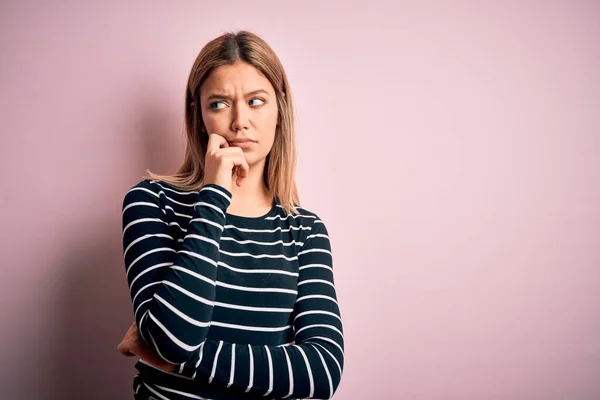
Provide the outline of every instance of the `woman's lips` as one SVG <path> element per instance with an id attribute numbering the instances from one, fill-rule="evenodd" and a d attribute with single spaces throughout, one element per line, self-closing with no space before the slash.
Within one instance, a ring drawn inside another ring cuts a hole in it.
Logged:
<path id="1" fill-rule="evenodd" d="M 230 142 L 230 146 L 234 147 L 247 148 L 256 142 L 249 140 L 248 141 L 244 141 Z"/>

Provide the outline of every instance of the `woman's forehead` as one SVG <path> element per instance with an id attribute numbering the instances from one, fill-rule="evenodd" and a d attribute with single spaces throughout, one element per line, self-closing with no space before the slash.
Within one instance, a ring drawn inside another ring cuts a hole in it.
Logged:
<path id="1" fill-rule="evenodd" d="M 204 82 L 202 87 L 206 89 L 210 89 L 211 92 L 215 91 L 228 92 L 232 90 L 239 91 L 249 92 L 261 89 L 268 90 L 272 88 L 268 79 L 255 67 L 245 62 L 238 62 L 234 64 L 219 66 L 212 71 Z"/>

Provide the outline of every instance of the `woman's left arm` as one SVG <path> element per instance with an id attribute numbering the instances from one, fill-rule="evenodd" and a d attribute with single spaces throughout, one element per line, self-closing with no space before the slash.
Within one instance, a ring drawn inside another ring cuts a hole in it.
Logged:
<path id="1" fill-rule="evenodd" d="M 298 294 L 294 311 L 295 344 L 291 345 L 272 346 L 239 344 L 221 341 L 205 340 L 198 352 L 197 361 L 183 364 L 179 372 L 187 377 L 196 378 L 197 372 L 204 377 L 209 376 L 209 382 L 215 380 L 234 387 L 245 388 L 250 392 L 278 398 L 303 398 L 310 397 L 324 399 L 331 398 L 339 385 L 342 375 L 344 363 L 344 348 L 343 327 L 334 282 L 333 263 L 329 237 L 326 227 L 320 219 L 316 218 L 311 230 L 298 255 L 299 266 Z"/>

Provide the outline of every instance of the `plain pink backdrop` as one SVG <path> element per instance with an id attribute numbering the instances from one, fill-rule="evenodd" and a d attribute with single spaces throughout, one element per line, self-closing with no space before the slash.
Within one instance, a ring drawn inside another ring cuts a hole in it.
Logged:
<path id="1" fill-rule="evenodd" d="M 131 399 L 134 360 L 120 356 L 115 348 L 132 318 L 121 253 L 120 208 L 125 191 L 139 180 L 146 168 L 166 173 L 177 167 L 183 152 L 183 97 L 188 71 L 203 44 L 226 31 L 249 29 L 264 37 L 279 55 L 289 75 L 297 106 L 299 158 L 298 182 L 304 205 L 322 215 L 331 233 L 338 292 L 345 325 L 346 369 L 336 399 L 479 400 L 586 400 L 600 397 L 600 2 L 586 1 L 293 2 L 229 1 L 34 2 L 17 0 L 0 2 L 0 151 L 1 182 L 0 397 L 20 399 Z"/>

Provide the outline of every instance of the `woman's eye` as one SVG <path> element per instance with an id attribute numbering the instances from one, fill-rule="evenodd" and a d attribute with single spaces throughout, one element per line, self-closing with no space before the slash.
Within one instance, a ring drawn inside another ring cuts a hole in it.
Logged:
<path id="1" fill-rule="evenodd" d="M 225 105 L 224 104 L 222 101 L 217 101 L 212 103 L 211 102 L 210 107 L 213 109 L 219 109 L 224 107 L 218 107 L 219 104 Z"/>
<path id="2" fill-rule="evenodd" d="M 250 104 L 255 106 L 259 106 L 263 104 L 264 104 L 264 100 L 259 98 L 255 98 L 251 99 L 251 102 L 255 100 L 259 102 L 260 103 Z"/>

